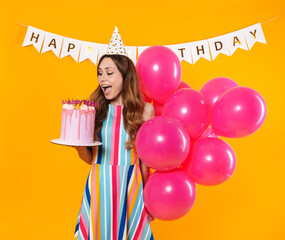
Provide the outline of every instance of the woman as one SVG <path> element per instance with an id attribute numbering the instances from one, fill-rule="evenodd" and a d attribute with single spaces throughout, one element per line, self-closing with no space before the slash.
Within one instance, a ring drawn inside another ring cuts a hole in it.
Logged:
<path id="1" fill-rule="evenodd" d="M 80 157 L 86 162 L 92 165 L 87 181 L 82 200 L 75 231 L 75 239 L 153 239 L 153 235 L 149 224 L 154 218 L 148 213 L 143 201 L 143 187 L 149 175 L 149 168 L 139 159 L 135 149 L 135 138 L 138 130 L 143 123 L 156 115 L 152 104 L 144 102 L 141 94 L 139 90 L 139 81 L 136 69 L 131 59 L 123 55 L 104 54 L 100 59 L 97 66 L 98 86 L 90 96 L 90 100 L 99 103 L 96 109 L 96 113 L 94 137 L 95 140 L 102 142 L 101 146 L 92 148 L 86 147 L 75 147 Z"/>

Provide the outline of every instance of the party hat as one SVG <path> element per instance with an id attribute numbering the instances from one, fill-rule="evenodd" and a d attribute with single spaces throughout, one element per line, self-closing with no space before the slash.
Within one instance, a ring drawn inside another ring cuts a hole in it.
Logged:
<path id="1" fill-rule="evenodd" d="M 127 52 L 123 43 L 121 37 L 117 28 L 117 26 L 115 26 L 115 30 L 114 31 L 111 39 L 109 45 L 108 45 L 106 54 L 115 54 L 124 55 L 128 57 Z"/>

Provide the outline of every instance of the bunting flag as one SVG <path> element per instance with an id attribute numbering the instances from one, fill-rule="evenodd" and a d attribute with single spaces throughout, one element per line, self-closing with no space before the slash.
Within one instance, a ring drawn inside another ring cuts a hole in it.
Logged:
<path id="1" fill-rule="evenodd" d="M 199 41 L 168 45 L 161 45 L 171 49 L 181 61 L 183 60 L 191 64 L 195 64 L 201 57 L 209 61 L 213 61 L 220 53 L 228 56 L 232 56 L 238 47 L 245 50 L 250 50 L 256 42 L 267 44 L 260 23 L 258 23 L 251 26 L 223 35 Z M 105 54 L 107 51 L 108 44 L 95 43 L 78 40 L 58 35 L 41 30 L 29 25 L 22 46 L 23 47 L 32 45 L 36 48 L 38 52 L 44 53 L 51 50 L 59 59 L 70 55 L 76 62 L 81 62 L 88 59 L 96 65 L 101 56 Z M 136 64 L 137 58 L 144 50 L 151 46 L 125 46 L 129 58 Z"/>

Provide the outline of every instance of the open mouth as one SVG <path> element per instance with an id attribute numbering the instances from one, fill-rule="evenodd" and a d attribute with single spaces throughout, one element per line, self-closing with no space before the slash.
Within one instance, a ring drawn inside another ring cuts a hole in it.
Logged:
<path id="1" fill-rule="evenodd" d="M 110 93 L 112 86 L 102 86 L 102 87 L 104 94 L 106 94 Z"/>

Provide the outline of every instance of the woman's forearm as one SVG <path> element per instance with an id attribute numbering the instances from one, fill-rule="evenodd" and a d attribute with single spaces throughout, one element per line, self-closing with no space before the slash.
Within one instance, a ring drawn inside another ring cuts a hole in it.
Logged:
<path id="1" fill-rule="evenodd" d="M 147 180 L 150 174 L 148 173 L 150 173 L 150 169 L 145 163 L 140 160 L 140 167 L 142 176 L 143 186 L 144 187 Z"/>

